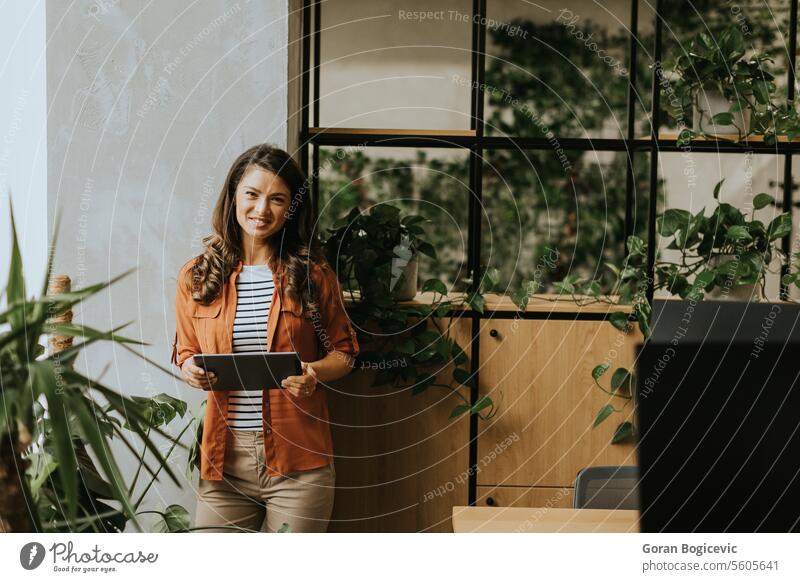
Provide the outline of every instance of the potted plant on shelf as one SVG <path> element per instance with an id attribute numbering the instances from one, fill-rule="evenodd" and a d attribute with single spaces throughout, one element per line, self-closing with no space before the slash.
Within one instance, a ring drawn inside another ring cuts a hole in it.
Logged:
<path id="1" fill-rule="evenodd" d="M 657 216 L 657 232 L 670 241 L 665 248 L 678 252 L 677 260 L 657 259 L 654 268 L 653 290 L 686 299 L 698 301 L 706 297 L 742 297 L 748 300 L 765 299 L 765 278 L 774 256 L 786 262 L 785 253 L 777 246 L 780 239 L 791 232 L 791 216 L 787 213 L 780 213 L 767 224 L 731 205 L 718 201 L 724 179 L 715 185 L 713 193 L 716 206 L 709 217 L 704 209 L 695 214 L 683 209 L 668 209 Z M 628 239 L 629 252 L 619 267 L 606 263 L 615 280 L 609 295 L 602 295 L 600 279 L 585 279 L 571 275 L 555 285 L 561 298 L 567 297 L 579 305 L 603 302 L 612 305 L 631 305 L 631 313 L 617 312 L 610 314 L 609 321 L 617 329 L 628 331 L 632 322 L 637 322 L 645 342 L 650 336 L 650 322 L 651 306 L 647 298 L 647 246 L 640 237 L 632 236 Z M 619 409 L 608 403 L 598 413 L 593 426 L 598 426 L 615 412 L 622 412 L 628 404 L 634 402 L 634 374 L 626 368 L 615 369 L 607 386 L 600 385 L 600 380 L 610 369 L 609 364 L 597 364 L 591 371 L 593 382 L 607 394 L 625 400 Z M 616 428 L 611 443 L 620 443 L 633 436 L 635 428 L 631 422 L 625 421 Z M 530 295 L 531 282 L 526 282 L 511 295 L 519 307 L 524 309 Z M 753 212 L 775 203 L 774 197 L 761 192 L 753 199 Z M 782 279 L 784 285 L 794 284 L 800 287 L 800 273 L 790 273 Z"/>
<path id="2" fill-rule="evenodd" d="M 400 208 L 387 204 L 380 204 L 371 208 L 369 212 L 362 212 L 356 207 L 334 225 L 325 244 L 331 264 L 339 266 L 339 271 L 345 275 L 342 281 L 350 292 L 356 287 L 366 296 L 383 295 L 385 299 L 406 300 L 413 299 L 417 291 L 417 275 L 418 255 L 422 253 L 436 260 L 435 248 L 423 239 L 424 231 L 420 225 L 427 219 L 417 215 L 401 216 Z"/>
<path id="3" fill-rule="evenodd" d="M 665 60 L 663 68 L 666 78 L 661 90 L 667 113 L 683 127 L 688 113 L 692 113 L 692 129 L 684 128 L 679 135 L 679 142 L 684 142 L 698 136 L 720 139 L 724 134 L 737 134 L 739 141 L 754 133 L 766 133 L 772 125 L 772 97 L 776 90 L 773 76 L 764 66 L 773 59 L 759 53 L 747 57 L 743 36 L 738 27 L 730 27 L 716 38 L 705 32 L 698 34 L 691 42 L 688 50 L 681 54 Z"/>
<path id="4" fill-rule="evenodd" d="M 404 281 L 410 277 L 403 271 L 415 256 L 424 255 L 436 260 L 435 248 L 425 239 L 425 218 L 417 215 L 403 215 L 398 207 L 385 204 L 374 207 L 367 215 L 355 207 L 329 231 L 330 235 L 323 243 L 329 263 L 336 268 L 339 279 L 353 302 L 347 310 L 357 329 L 359 343 L 363 348 L 358 358 L 360 369 L 376 370 L 373 385 L 387 384 L 410 389 L 413 394 L 419 394 L 432 387 L 444 388 L 461 402 L 452 409 L 451 418 L 467 413 L 488 419 L 496 412 L 493 400 L 486 395 L 473 404 L 461 394 L 460 387 L 474 387 L 474 378 L 467 367 L 468 357 L 452 333 L 456 310 L 465 305 L 482 312 L 484 307 L 483 294 L 493 289 L 499 280 L 496 269 L 481 269 L 477 292 L 454 292 L 439 278 L 428 278 L 421 287 L 421 293 L 431 293 L 430 301 L 405 302 L 414 295 L 403 289 Z M 449 381 L 441 381 L 441 370 L 453 368 Z M 465 279 L 461 283 L 471 285 L 472 279 Z M 381 330 L 378 335 L 369 330 Z"/>

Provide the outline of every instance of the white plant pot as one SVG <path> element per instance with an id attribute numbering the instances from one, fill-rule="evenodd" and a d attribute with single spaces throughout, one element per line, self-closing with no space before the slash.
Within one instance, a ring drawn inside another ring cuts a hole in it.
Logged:
<path id="1" fill-rule="evenodd" d="M 725 288 L 716 287 L 705 295 L 710 299 L 725 301 L 726 300 L 737 302 L 755 302 L 763 300 L 760 283 L 735 284 Z M 736 258 L 736 255 L 718 255 L 711 258 L 708 263 L 709 267 L 716 268 L 720 265 Z"/>
<path id="2" fill-rule="evenodd" d="M 704 132 L 715 135 L 730 134 L 738 134 L 747 135 L 750 131 L 750 125 L 751 109 L 747 107 L 733 114 L 735 125 L 720 125 L 712 123 L 711 119 L 718 113 L 728 112 L 732 104 L 717 90 L 697 90 L 693 96 L 694 109 L 693 114 L 693 131 L 697 132 L 701 131 L 701 119 Z"/>
<path id="3" fill-rule="evenodd" d="M 417 293 L 418 263 L 418 255 L 414 255 L 405 265 L 402 269 L 403 279 L 401 286 L 396 289 L 398 300 L 410 300 L 414 299 Z M 399 259 L 395 259 L 397 262 Z"/>

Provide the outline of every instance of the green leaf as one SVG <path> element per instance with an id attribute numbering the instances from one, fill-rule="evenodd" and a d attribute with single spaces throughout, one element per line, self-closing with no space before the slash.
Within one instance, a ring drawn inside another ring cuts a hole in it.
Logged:
<path id="1" fill-rule="evenodd" d="M 631 422 L 622 422 L 616 429 L 612 438 L 612 444 L 617 444 L 626 440 L 633 435 L 633 426 Z"/>
<path id="2" fill-rule="evenodd" d="M 600 409 L 595 420 L 593 424 L 593 428 L 598 426 L 612 414 L 615 410 L 613 406 L 609 404 L 607 404 Z"/>
<path id="3" fill-rule="evenodd" d="M 513 291 L 511 295 L 511 299 L 515 306 L 521 311 L 525 311 L 527 307 L 529 300 L 529 296 L 527 288 L 524 286 Z"/>
<path id="4" fill-rule="evenodd" d="M 474 379 L 468 371 L 462 368 L 455 368 L 453 371 L 453 377 L 454 381 L 461 385 L 463 385 L 471 388 L 474 387 Z"/>
<path id="5" fill-rule="evenodd" d="M 106 441 L 96 424 L 94 416 L 89 410 L 81 395 L 69 398 L 69 408 L 75 413 L 82 428 L 87 436 L 90 445 L 104 471 L 107 480 L 114 490 L 115 499 L 120 502 L 125 513 L 132 521 L 137 530 L 141 531 L 141 527 L 135 515 L 135 509 L 132 504 L 127 491 L 123 485 L 124 481 L 116 461 L 110 450 L 110 445 Z"/>
<path id="6" fill-rule="evenodd" d="M 705 289 L 709 287 L 713 282 L 716 276 L 715 271 L 711 270 L 705 270 L 696 276 L 692 286 L 696 289 Z"/>
<path id="7" fill-rule="evenodd" d="M 691 212 L 681 209 L 668 209 L 656 220 L 660 235 L 667 237 L 674 235 L 678 230 L 688 228 L 692 218 Z"/>
<path id="8" fill-rule="evenodd" d="M 756 210 L 758 210 L 770 205 L 775 204 L 775 200 L 773 196 L 765 193 L 759 193 L 754 197 L 753 201 L 753 205 Z"/>
<path id="9" fill-rule="evenodd" d="M 623 368 L 618 368 L 612 376 L 611 382 L 611 386 L 613 390 L 618 390 L 630 380 L 630 373 L 627 369 Z"/>
<path id="10" fill-rule="evenodd" d="M 481 313 L 483 313 L 485 309 L 485 300 L 483 296 L 479 293 L 475 293 L 470 295 L 468 299 L 468 303 L 472 308 Z"/>
<path id="11" fill-rule="evenodd" d="M 471 410 L 470 404 L 459 404 L 453 408 L 450 414 L 449 418 L 454 418 L 459 416 Z"/>
<path id="12" fill-rule="evenodd" d="M 592 376 L 594 380 L 598 380 L 601 376 L 607 372 L 611 365 L 603 363 L 605 364 L 600 364 L 594 367 L 592 371 Z"/>
<path id="13" fill-rule="evenodd" d="M 63 385 L 63 379 L 57 379 L 54 367 L 48 362 L 32 362 L 29 366 L 31 387 L 35 397 L 43 393 L 48 403 L 47 407 L 53 432 L 51 439 L 55 448 L 55 461 L 61 469 L 58 471 L 66 501 L 68 520 L 73 520 L 77 517 L 78 503 L 77 463 L 72 445 L 72 439 L 67 412 L 69 406 L 66 400 Z"/>
<path id="14" fill-rule="evenodd" d="M 28 474 L 30 481 L 29 485 L 30 491 L 33 497 L 38 497 L 40 489 L 49 478 L 58 465 L 51 455 L 45 451 L 37 453 L 33 453 L 28 456 L 31 463 L 26 472 Z"/>
<path id="15" fill-rule="evenodd" d="M 422 393 L 434 383 L 437 377 L 433 374 L 430 374 L 417 381 L 412 387 L 412 394 L 415 395 Z"/>
<path id="16" fill-rule="evenodd" d="M 575 288 L 573 284 L 567 281 L 560 281 L 553 284 L 556 290 L 561 294 L 566 294 L 570 295 L 575 293 Z"/>
<path id="17" fill-rule="evenodd" d="M 427 292 L 432 291 L 441 295 L 447 295 L 448 290 L 445 284 L 440 280 L 436 278 L 432 278 L 425 281 L 422 286 L 421 292 Z"/>
<path id="18" fill-rule="evenodd" d="M 493 406 L 493 402 L 489 396 L 485 395 L 477 400 L 475 404 L 471 408 L 471 414 L 475 414 L 484 409 Z"/>
<path id="19" fill-rule="evenodd" d="M 419 242 L 417 245 L 417 250 L 421 253 L 426 255 L 433 259 L 437 259 L 437 255 L 434 247 L 430 243 L 424 242 Z"/>
<path id="20" fill-rule="evenodd" d="M 18 242 L 12 202 L 9 196 L 9 206 L 11 222 L 11 231 L 12 239 L 11 258 L 7 283 L 6 292 L 7 301 L 9 306 L 16 303 L 24 303 L 26 299 L 26 293 L 21 254 Z M 23 313 L 15 313 L 9 317 L 12 330 L 17 330 L 24 327 L 24 310 Z"/>
<path id="21" fill-rule="evenodd" d="M 411 226 L 419 223 L 429 221 L 425 217 L 418 215 L 406 215 L 401 219 L 401 223 L 407 226 Z"/>
<path id="22" fill-rule="evenodd" d="M 691 141 L 697 134 L 693 131 L 689 129 L 683 129 L 679 134 L 675 144 L 679 147 L 689 145 Z"/>
<path id="23" fill-rule="evenodd" d="M 715 125 L 731 125 L 734 123 L 734 119 L 733 115 L 729 112 L 722 112 L 715 115 L 711 118 L 711 123 Z"/>
<path id="24" fill-rule="evenodd" d="M 632 235 L 627 238 L 628 253 L 631 255 L 643 255 L 645 251 L 645 244 L 643 240 L 636 236 Z"/>
<path id="25" fill-rule="evenodd" d="M 785 236 L 791 233 L 792 226 L 791 221 L 791 216 L 787 213 L 783 213 L 776 217 L 770 224 L 767 230 L 769 234 L 769 240 L 772 241 L 783 238 Z"/>
<path id="26" fill-rule="evenodd" d="M 651 330 L 650 326 L 649 315 L 646 316 L 640 313 L 637 318 L 638 325 L 643 337 L 645 340 L 650 338 L 651 334 Z"/>
<path id="27" fill-rule="evenodd" d="M 752 240 L 752 237 L 748 231 L 747 227 L 739 225 L 735 225 L 728 228 L 726 235 L 726 239 L 730 240 L 734 242 L 743 242 Z"/>
<path id="28" fill-rule="evenodd" d="M 769 104 L 770 100 L 771 86 L 767 81 L 760 80 L 753 83 L 752 87 L 754 95 L 759 104 L 765 105 Z"/>
<path id="29" fill-rule="evenodd" d="M 480 288 L 482 293 L 487 293 L 493 291 L 498 286 L 500 279 L 499 269 L 493 267 L 485 268 L 481 281 Z"/>
<path id="30" fill-rule="evenodd" d="M 461 365 L 466 362 L 467 356 L 465 352 L 459 345 L 454 342 L 452 346 L 451 353 L 453 360 L 456 365 Z"/>
<path id="31" fill-rule="evenodd" d="M 177 504 L 172 504 L 166 508 L 165 512 L 160 512 L 160 519 L 153 524 L 153 531 L 156 533 L 164 533 L 179 532 L 188 530 L 191 524 L 191 519 L 188 511 L 183 507 Z"/>
<path id="32" fill-rule="evenodd" d="M 396 350 L 402 354 L 411 355 L 415 353 L 415 346 L 414 342 L 411 338 L 407 338 L 402 341 L 398 344 Z"/>
<path id="33" fill-rule="evenodd" d="M 721 187 L 725 180 L 724 178 L 718 182 L 715 186 L 713 192 L 713 197 L 718 200 Z"/>
<path id="34" fill-rule="evenodd" d="M 610 323 L 617 329 L 623 331 L 627 331 L 629 326 L 629 314 L 622 312 L 615 312 L 610 315 L 609 318 Z"/>
<path id="35" fill-rule="evenodd" d="M 69 323 L 49 323 L 44 325 L 43 332 L 75 337 L 83 337 L 94 340 L 105 340 L 147 346 L 147 343 L 115 334 L 115 330 L 123 328 L 132 325 L 133 321 L 122 324 L 111 331 L 105 332 L 94 329 L 88 326 Z"/>

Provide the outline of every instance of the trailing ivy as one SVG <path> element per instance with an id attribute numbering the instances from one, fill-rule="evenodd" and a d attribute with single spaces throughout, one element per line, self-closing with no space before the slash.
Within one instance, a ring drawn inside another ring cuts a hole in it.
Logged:
<path id="1" fill-rule="evenodd" d="M 475 289 L 471 291 L 473 280 L 467 277 L 461 281 L 467 290 L 453 291 L 439 278 L 428 278 L 421 286 L 421 292 L 429 295 L 430 301 L 399 301 L 398 292 L 403 286 L 405 274 L 393 268 L 400 259 L 404 264 L 413 256 L 425 255 L 428 260 L 437 260 L 436 248 L 427 240 L 424 225 L 429 222 L 422 216 L 402 213 L 400 209 L 388 204 L 379 204 L 364 213 L 354 207 L 328 232 L 329 236 L 323 243 L 329 263 L 335 266 L 339 279 L 352 302 L 347 311 L 357 330 L 357 338 L 362 349 L 357 360 L 357 367 L 376 371 L 372 385 L 388 385 L 409 389 L 415 396 L 433 387 L 446 389 L 462 402 L 452 409 L 451 418 L 467 413 L 487 420 L 497 412 L 491 397 L 484 396 L 473 403 L 460 392 L 462 387 L 475 388 L 475 379 L 469 369 L 467 355 L 452 333 L 455 318 L 465 306 L 483 313 L 485 305 L 483 294 L 495 288 L 498 281 L 497 269 L 483 269 Z M 448 380 L 442 380 L 443 371 L 453 368 Z M 405 253 L 406 248 L 411 250 L 411 256 Z"/>

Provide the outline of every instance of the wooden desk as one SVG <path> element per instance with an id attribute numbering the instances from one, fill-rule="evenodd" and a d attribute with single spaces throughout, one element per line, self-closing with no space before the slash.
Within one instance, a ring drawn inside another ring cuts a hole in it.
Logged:
<path id="1" fill-rule="evenodd" d="M 454 506 L 453 511 L 453 528 L 455 533 L 554 533 L 558 532 L 569 533 L 586 533 L 593 532 L 614 533 L 639 532 L 638 522 L 639 514 L 638 510 L 565 509 L 561 508 L 480 507 Z"/>

